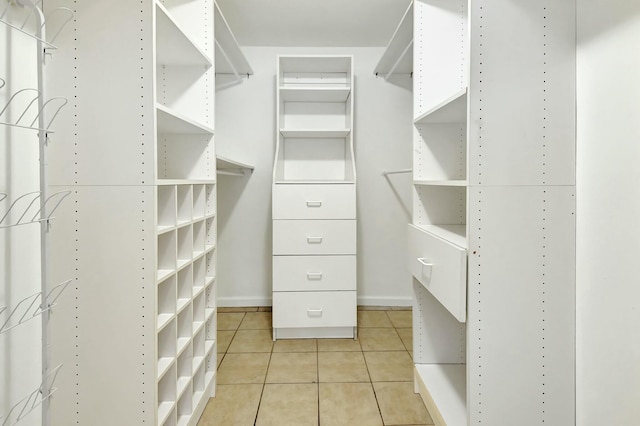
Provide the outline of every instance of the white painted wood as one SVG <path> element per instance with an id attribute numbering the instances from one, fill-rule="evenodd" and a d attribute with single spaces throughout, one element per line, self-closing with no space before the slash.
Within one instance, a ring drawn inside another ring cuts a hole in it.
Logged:
<path id="1" fill-rule="evenodd" d="M 356 220 L 273 220 L 273 255 L 345 255 L 356 254 Z"/>
<path id="2" fill-rule="evenodd" d="M 374 69 L 374 73 L 378 75 L 382 74 L 385 78 L 389 77 L 393 74 L 410 74 L 413 70 L 412 51 L 407 52 L 407 48 L 412 45 L 413 37 L 413 2 L 411 2 L 405 12 L 393 34 L 380 60 Z M 401 66 L 397 66 L 405 56 L 408 60 Z"/>
<path id="3" fill-rule="evenodd" d="M 350 256 L 273 256 L 273 291 L 311 291 L 356 290 L 356 258 L 354 254 Z"/>
<path id="4" fill-rule="evenodd" d="M 280 87 L 280 99 L 285 102 L 345 102 L 350 94 L 350 87 L 336 87 L 326 86 L 309 86 L 287 87 Z"/>
<path id="5" fill-rule="evenodd" d="M 185 32 L 182 26 L 175 21 L 168 10 L 160 3 L 156 3 L 156 38 L 157 42 L 156 59 L 159 64 L 186 65 L 201 65 L 209 67 L 213 65 L 213 61 L 207 52 L 199 47 Z"/>
<path id="6" fill-rule="evenodd" d="M 294 185 L 273 185 L 273 219 L 356 219 L 355 185 L 327 185 L 317 184 L 311 185 L 298 184 Z"/>
<path id="7" fill-rule="evenodd" d="M 336 292 L 274 292 L 274 304 L 280 308 L 273 312 L 273 325 L 275 329 L 284 328 L 296 328 L 335 327 L 356 326 L 356 311 L 354 307 L 356 303 L 356 291 L 338 291 Z"/>
<path id="8" fill-rule="evenodd" d="M 419 116 L 414 121 L 415 124 L 433 123 L 465 123 L 467 120 L 467 88 L 464 88 L 449 96 Z"/>
<path id="9" fill-rule="evenodd" d="M 467 257 L 465 249 L 413 225 L 409 225 L 409 268 L 413 276 L 442 303 L 453 316 L 460 322 L 466 322 Z"/>
<path id="10" fill-rule="evenodd" d="M 318 129 L 281 129 L 280 132 L 285 138 L 324 138 L 322 139 L 331 138 L 342 138 L 347 137 L 350 133 L 350 129 L 342 129 L 338 128 L 334 129 L 330 128 L 320 128 Z"/>
<path id="11" fill-rule="evenodd" d="M 253 74 L 253 70 L 243 54 L 234 35 L 217 3 L 214 1 L 215 13 L 215 33 L 216 47 L 221 50 L 221 55 L 216 55 L 216 73 L 248 76 Z"/>
<path id="12" fill-rule="evenodd" d="M 466 366 L 462 364 L 420 364 L 415 366 L 415 380 L 418 386 L 422 398 L 436 424 L 449 425 L 464 425 L 468 423 L 466 405 Z"/>

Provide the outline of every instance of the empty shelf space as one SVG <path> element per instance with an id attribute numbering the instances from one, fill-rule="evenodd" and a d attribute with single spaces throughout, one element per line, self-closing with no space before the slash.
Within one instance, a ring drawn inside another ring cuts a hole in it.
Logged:
<path id="1" fill-rule="evenodd" d="M 467 248 L 466 229 L 466 225 L 415 225 L 416 227 L 441 239 L 445 241 L 465 249 Z"/>
<path id="2" fill-rule="evenodd" d="M 384 52 L 374 71 L 375 75 L 382 75 L 387 77 L 393 74 L 410 74 L 413 69 L 413 65 L 411 48 L 413 43 L 413 3 L 411 3 L 407 9 Z"/>
<path id="3" fill-rule="evenodd" d="M 217 3 L 215 3 L 214 25 L 216 46 L 217 47 L 215 68 L 217 74 L 253 75 L 253 71 L 241 50 L 239 45 Z"/>
<path id="4" fill-rule="evenodd" d="M 187 348 L 190 341 L 190 338 L 186 337 L 179 337 L 177 340 L 177 353 L 179 357 L 186 348 Z"/>
<path id="5" fill-rule="evenodd" d="M 157 116 L 157 129 L 159 133 L 172 134 L 213 134 L 214 130 L 174 111 L 161 104 L 156 104 Z"/>
<path id="6" fill-rule="evenodd" d="M 161 269 L 157 271 L 157 280 L 158 282 L 162 281 L 168 277 L 175 272 L 175 269 Z"/>
<path id="7" fill-rule="evenodd" d="M 467 425 L 466 404 L 466 365 L 462 364 L 415 364 L 415 371 L 416 381 L 422 398 L 429 412 L 437 424 L 462 425 Z"/>
<path id="8" fill-rule="evenodd" d="M 341 86 L 305 85 L 298 86 L 280 87 L 280 99 L 286 102 L 344 102 L 348 99 L 350 92 L 350 88 L 345 86 Z"/>
<path id="9" fill-rule="evenodd" d="M 350 132 L 350 129 L 300 129 L 296 130 L 290 129 L 281 129 L 280 132 L 284 138 L 344 138 L 348 136 Z"/>
<path id="10" fill-rule="evenodd" d="M 170 313 L 160 313 L 162 314 L 158 314 L 157 327 L 158 331 L 162 330 L 166 325 L 170 323 L 170 322 L 175 316 L 174 314 Z"/>
<path id="11" fill-rule="evenodd" d="M 191 382 L 191 378 L 189 377 L 183 376 L 185 377 L 178 377 L 177 384 L 177 391 L 178 399 L 180 399 L 188 387 L 190 382 Z"/>
<path id="12" fill-rule="evenodd" d="M 465 187 L 469 184 L 467 180 L 417 180 L 413 181 L 414 185 L 431 186 L 450 186 Z"/>
<path id="13" fill-rule="evenodd" d="M 466 122 L 467 108 L 467 89 L 465 88 L 439 103 L 435 106 L 414 120 L 414 124 L 441 123 L 449 123 Z"/>
<path id="14" fill-rule="evenodd" d="M 216 158 L 216 166 L 218 171 L 222 170 L 229 171 L 231 170 L 236 171 L 242 171 L 247 170 L 252 171 L 254 170 L 254 166 L 248 164 L 240 161 L 221 156 L 217 155 Z"/>
<path id="15" fill-rule="evenodd" d="M 158 375 L 158 380 L 162 379 L 163 375 L 164 376 L 174 363 L 175 359 L 175 357 L 162 357 L 158 359 L 157 369 Z"/>
<path id="16" fill-rule="evenodd" d="M 213 65 L 212 59 L 185 33 L 177 22 L 173 18 L 168 10 L 158 2 L 156 5 L 156 29 L 157 63 L 168 65 L 203 65 L 208 67 Z"/>

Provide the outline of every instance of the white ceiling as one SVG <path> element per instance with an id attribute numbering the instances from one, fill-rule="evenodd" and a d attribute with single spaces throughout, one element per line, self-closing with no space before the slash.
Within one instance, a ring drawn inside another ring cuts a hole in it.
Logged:
<path id="1" fill-rule="evenodd" d="M 217 0 L 218 5 L 241 46 L 331 46 L 386 46 L 411 0 Z"/>

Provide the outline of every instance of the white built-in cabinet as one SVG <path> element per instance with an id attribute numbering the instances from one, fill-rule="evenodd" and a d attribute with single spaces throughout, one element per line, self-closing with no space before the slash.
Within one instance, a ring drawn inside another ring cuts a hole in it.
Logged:
<path id="1" fill-rule="evenodd" d="M 52 232 L 54 276 L 73 269 L 77 285 L 70 291 L 65 312 L 52 318 L 53 339 L 72 343 L 53 351 L 53 358 L 69 367 L 52 405 L 52 424 L 131 425 L 195 425 L 216 387 L 216 159 L 214 143 L 214 7 L 213 0 L 119 0 L 107 2 L 77 2 L 72 5 L 76 16 L 67 35 L 59 36 L 65 52 L 51 61 L 51 84 L 69 90 L 71 114 L 62 122 L 50 155 L 51 184 L 54 188 L 71 191 L 70 200 Z M 46 8 L 63 1 L 45 1 Z"/>
<path id="2" fill-rule="evenodd" d="M 277 67 L 277 139 L 273 176 L 273 340 L 281 338 L 356 337 L 357 300 L 356 293 L 356 175 L 353 145 L 353 58 L 349 56 L 279 56 Z"/>
<path id="3" fill-rule="evenodd" d="M 575 424 L 574 388 L 575 244 L 575 2 L 568 0 L 533 2 L 526 0 L 416 0 L 414 4 L 413 71 L 414 81 L 413 222 L 409 227 L 409 267 L 413 276 L 415 384 L 437 425 Z"/>

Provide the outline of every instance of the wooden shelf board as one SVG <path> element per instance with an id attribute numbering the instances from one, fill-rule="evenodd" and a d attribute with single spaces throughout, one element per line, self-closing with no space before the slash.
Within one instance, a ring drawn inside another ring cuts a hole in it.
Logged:
<path id="1" fill-rule="evenodd" d="M 192 366 L 192 370 L 194 374 L 201 368 L 205 358 L 204 356 L 195 356 L 193 357 Z"/>
<path id="2" fill-rule="evenodd" d="M 418 228 L 456 246 L 466 249 L 468 245 L 466 235 L 466 225 L 414 225 Z"/>
<path id="3" fill-rule="evenodd" d="M 205 340 L 205 356 L 208 356 L 211 352 L 215 346 L 215 340 Z"/>
<path id="4" fill-rule="evenodd" d="M 408 46 L 412 43 L 413 37 L 413 2 L 411 2 L 401 20 L 390 40 L 380 60 L 374 70 L 374 74 L 387 76 L 391 73 L 400 74 L 408 74 L 412 72 L 413 66 L 412 61 L 404 63 L 402 66 L 398 63 L 403 60 L 403 56 L 412 57 L 412 55 L 406 55 Z"/>
<path id="5" fill-rule="evenodd" d="M 353 184 L 356 183 L 352 180 L 276 180 L 274 184 Z"/>
<path id="6" fill-rule="evenodd" d="M 158 179 L 155 183 L 159 186 L 179 185 L 200 184 L 211 184 L 211 185 L 215 184 L 215 180 L 209 179 Z"/>
<path id="7" fill-rule="evenodd" d="M 202 65 L 208 67 L 213 65 L 212 59 L 182 30 L 180 26 L 173 18 L 168 10 L 160 3 L 156 1 L 156 63 L 166 65 Z"/>
<path id="8" fill-rule="evenodd" d="M 213 283 L 215 280 L 215 276 L 208 276 L 206 277 L 205 288 L 206 288 L 213 284 Z"/>
<path id="9" fill-rule="evenodd" d="M 160 313 L 162 314 L 158 314 L 157 323 L 157 330 L 158 332 L 162 330 L 166 325 L 170 323 L 173 318 L 175 318 L 175 314 L 171 313 Z"/>
<path id="10" fill-rule="evenodd" d="M 191 377 L 187 376 L 181 376 L 179 377 L 178 377 L 176 385 L 177 389 L 177 399 L 180 399 L 184 393 L 188 386 L 191 381 Z"/>
<path id="11" fill-rule="evenodd" d="M 344 138 L 348 136 L 350 132 L 350 129 L 279 129 L 282 136 L 286 138 Z"/>
<path id="12" fill-rule="evenodd" d="M 215 3 L 214 22 L 214 27 L 217 52 L 215 63 L 216 73 L 227 74 L 252 75 L 253 71 L 242 51 L 236 39 L 218 5 Z"/>
<path id="13" fill-rule="evenodd" d="M 159 403 L 158 408 L 158 423 L 159 425 L 163 425 L 167 420 L 171 412 L 175 406 L 175 401 L 164 401 Z"/>
<path id="14" fill-rule="evenodd" d="M 205 287 L 204 285 L 194 285 L 193 288 L 193 298 L 195 298 L 201 294 L 204 291 Z"/>
<path id="15" fill-rule="evenodd" d="M 167 372 L 173 364 L 175 361 L 175 357 L 162 357 L 158 359 L 157 367 L 158 381 L 162 379 L 162 378 Z"/>
<path id="16" fill-rule="evenodd" d="M 193 331 L 193 335 L 197 334 L 202 328 L 204 326 L 205 322 L 201 320 L 195 321 L 197 320 L 194 320 L 192 325 Z"/>
<path id="17" fill-rule="evenodd" d="M 158 133 L 171 134 L 214 134 L 214 130 L 208 126 L 200 123 L 169 108 L 156 102 L 157 120 L 157 127 Z"/>
<path id="18" fill-rule="evenodd" d="M 175 229 L 175 225 L 159 225 L 158 224 L 156 233 L 159 235 L 170 231 L 174 229 Z"/>
<path id="19" fill-rule="evenodd" d="M 177 259 L 177 269 L 180 270 L 182 269 L 190 263 L 191 259 Z"/>
<path id="20" fill-rule="evenodd" d="M 230 169 L 241 169 L 254 170 L 254 166 L 232 159 L 218 155 L 216 155 L 216 165 L 217 169 L 227 170 Z"/>
<path id="21" fill-rule="evenodd" d="M 159 269 L 157 272 L 157 281 L 160 282 L 172 275 L 175 271 L 175 269 Z"/>
<path id="22" fill-rule="evenodd" d="M 186 337 L 179 337 L 177 340 L 177 355 L 180 356 L 183 351 L 187 348 L 190 341 L 190 338 Z"/>
<path id="23" fill-rule="evenodd" d="M 279 91 L 280 99 L 286 102 L 344 102 L 348 99 L 350 92 L 350 88 L 346 86 L 335 86 L 325 85 L 327 86 L 317 85 L 313 86 L 307 85 L 302 85 L 298 86 L 281 86 Z"/>
<path id="24" fill-rule="evenodd" d="M 462 364 L 415 364 L 415 376 L 421 396 L 429 412 L 432 416 L 436 424 L 461 425 L 467 425 L 466 394 L 466 365 Z"/>
<path id="25" fill-rule="evenodd" d="M 212 317 L 215 312 L 215 308 L 205 308 L 205 322 L 209 320 Z"/>
<path id="26" fill-rule="evenodd" d="M 418 117 L 414 120 L 414 124 L 441 123 L 459 123 L 466 122 L 467 110 L 467 88 L 464 89 L 455 93 Z"/>
<path id="27" fill-rule="evenodd" d="M 183 309 L 187 307 L 191 299 L 189 298 L 178 298 L 177 301 L 177 313 L 179 314 Z"/>
<path id="28" fill-rule="evenodd" d="M 468 180 L 417 180 L 413 182 L 414 185 L 427 186 L 447 186 L 464 187 L 468 186 Z"/>

